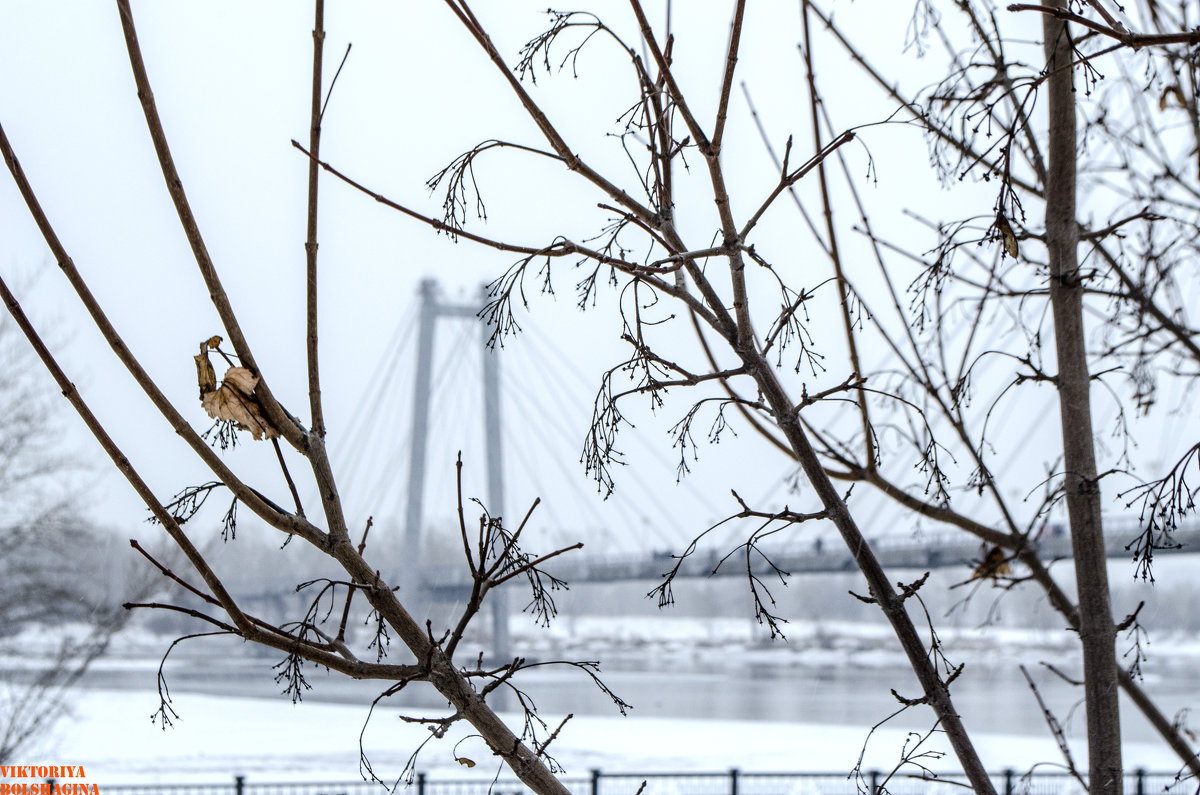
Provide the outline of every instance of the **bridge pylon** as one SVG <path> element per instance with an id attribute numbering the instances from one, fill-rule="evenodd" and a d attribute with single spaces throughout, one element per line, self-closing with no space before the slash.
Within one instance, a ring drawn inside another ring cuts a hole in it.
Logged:
<path id="1" fill-rule="evenodd" d="M 407 578 L 400 594 L 409 605 L 424 598 L 427 592 L 421 558 L 424 529 L 424 497 L 428 452 L 433 370 L 433 355 L 437 321 L 442 318 L 477 321 L 487 299 L 486 287 L 481 287 L 478 304 L 455 304 L 440 300 L 437 280 L 423 279 L 419 288 L 421 303 L 419 313 L 416 368 L 413 383 L 413 406 L 410 460 L 403 542 L 406 565 L 415 576 Z M 484 434 L 487 474 L 487 507 L 493 516 L 504 516 L 504 477 L 501 432 L 501 399 L 498 355 L 484 345 L 489 330 L 481 323 L 482 382 Z M 508 623 L 509 603 L 507 589 L 502 587 L 490 592 L 493 626 L 493 652 L 497 659 L 507 659 L 512 655 Z"/>

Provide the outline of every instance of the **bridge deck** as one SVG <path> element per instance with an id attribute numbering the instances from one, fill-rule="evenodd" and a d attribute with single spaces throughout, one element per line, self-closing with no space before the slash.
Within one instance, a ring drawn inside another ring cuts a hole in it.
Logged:
<path id="1" fill-rule="evenodd" d="M 872 540 L 872 546 L 881 564 L 888 569 L 928 569 L 950 567 L 974 567 L 981 562 L 981 545 L 977 539 L 961 531 L 949 531 L 935 536 L 900 536 Z M 598 583 L 639 580 L 654 581 L 662 579 L 677 562 L 669 554 L 649 554 L 597 559 L 579 558 L 573 561 L 568 557 L 546 565 L 548 571 L 572 584 L 591 582 Z M 854 559 L 844 546 L 826 541 L 801 551 L 785 551 L 771 556 L 774 565 L 788 573 L 831 573 L 857 570 Z M 716 576 L 747 576 L 745 555 L 737 552 L 717 568 L 721 557 L 714 551 L 695 554 L 683 561 L 676 576 L 690 578 Z M 465 567 L 447 566 L 430 570 L 425 589 L 438 597 L 452 598 L 465 597 L 471 587 Z M 1126 548 L 1137 535 L 1137 528 L 1114 527 L 1105 542 L 1109 558 L 1132 558 L 1132 550 Z M 1155 554 L 1190 553 L 1200 551 L 1200 525 L 1192 524 L 1173 533 L 1173 540 L 1182 547 L 1157 550 Z M 1035 545 L 1044 559 L 1069 559 L 1072 555 L 1069 536 L 1062 534 L 1039 539 Z M 753 555 L 753 571 L 757 574 L 769 573 L 771 567 L 759 556 Z"/>

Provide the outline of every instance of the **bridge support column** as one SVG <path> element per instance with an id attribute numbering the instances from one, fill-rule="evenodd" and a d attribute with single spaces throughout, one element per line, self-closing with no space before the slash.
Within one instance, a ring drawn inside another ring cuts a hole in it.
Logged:
<path id="1" fill-rule="evenodd" d="M 444 304 L 439 301 L 436 280 L 426 279 L 420 283 L 421 304 L 418 328 L 417 363 L 413 386 L 412 446 L 410 456 L 403 546 L 406 563 L 414 573 L 403 582 L 401 598 L 415 612 L 426 597 L 421 565 L 424 515 L 423 508 L 428 446 L 434 343 L 437 318 L 445 317 L 475 320 L 487 300 L 486 288 L 481 289 L 479 303 L 475 306 Z M 495 518 L 504 516 L 504 482 L 501 425 L 501 392 L 498 354 L 485 348 L 482 352 L 482 385 L 484 416 L 484 434 L 487 474 L 487 508 Z M 493 628 L 493 656 L 502 661 L 511 658 L 511 643 L 508 624 L 509 612 L 509 588 L 501 587 L 490 594 Z M 483 331 L 485 343 L 490 329 L 484 325 Z"/>
<path id="2" fill-rule="evenodd" d="M 438 308 L 435 280 L 425 279 L 420 282 L 421 305 L 419 316 L 416 371 L 413 384 L 412 448 L 411 446 L 403 546 L 406 565 L 412 575 L 403 579 L 400 597 L 409 611 L 416 611 L 418 603 L 425 598 L 421 565 L 423 506 L 429 423 L 429 407 L 432 388 L 431 379 L 434 334 Z"/>
<path id="3" fill-rule="evenodd" d="M 495 349 L 488 349 L 485 345 L 491 330 L 485 323 L 481 328 L 484 342 L 482 370 L 484 417 L 484 430 L 488 478 L 488 508 L 494 516 L 504 516 L 504 475 L 501 430 L 501 394 L 498 353 Z M 511 642 L 509 630 L 509 588 L 502 586 L 491 593 L 491 601 L 493 624 L 493 653 L 500 662 L 507 661 L 511 656 Z M 487 290 L 484 286 L 480 292 L 480 308 L 485 307 L 488 299 Z"/>

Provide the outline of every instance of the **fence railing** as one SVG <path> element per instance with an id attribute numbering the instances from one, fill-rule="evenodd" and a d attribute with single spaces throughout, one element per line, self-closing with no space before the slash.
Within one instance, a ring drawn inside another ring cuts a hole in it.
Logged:
<path id="1" fill-rule="evenodd" d="M 578 795 L 633 795 L 641 790 L 642 795 L 879 795 L 884 791 L 895 795 L 962 795 L 970 789 L 961 773 L 925 777 L 897 774 L 888 779 L 881 771 L 867 771 L 860 778 L 841 773 L 779 773 L 747 772 L 734 769 L 708 773 L 610 773 L 592 769 L 587 775 L 562 777 L 562 783 Z M 378 795 L 382 788 L 376 781 L 258 783 L 238 775 L 228 783 L 201 784 L 99 785 L 100 795 Z M 522 795 L 529 791 L 517 780 L 500 778 L 442 779 L 419 772 L 406 788 L 401 781 L 395 792 L 410 795 Z M 1077 780 L 1066 772 L 1022 772 L 1007 770 L 991 776 L 997 792 L 1006 795 L 1087 795 Z M 1196 779 L 1171 773 L 1156 773 L 1139 769 L 1126 774 L 1125 791 L 1129 795 L 1200 795 Z"/>

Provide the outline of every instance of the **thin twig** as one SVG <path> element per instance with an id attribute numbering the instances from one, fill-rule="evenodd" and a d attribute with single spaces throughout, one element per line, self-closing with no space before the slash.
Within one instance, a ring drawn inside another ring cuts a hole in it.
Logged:
<path id="1" fill-rule="evenodd" d="M 279 433 L 299 450 L 306 446 L 304 432 L 298 421 L 275 400 L 256 362 L 212 261 L 185 193 L 182 180 L 175 166 L 153 96 L 139 45 L 129 0 L 117 0 L 122 28 L 139 98 L 168 192 L 174 205 L 213 304 L 242 365 L 261 378 L 255 391 L 269 420 Z"/>
<path id="2" fill-rule="evenodd" d="M 320 388 L 318 334 L 318 271 L 317 254 L 319 158 L 322 121 L 323 117 L 322 90 L 323 48 L 325 33 L 323 22 L 324 14 L 324 0 L 314 0 L 313 54 L 309 150 L 313 155 L 309 161 L 307 195 L 307 232 L 305 245 L 306 261 L 306 353 L 308 372 L 308 386 L 311 417 L 311 433 L 318 438 L 326 436 Z"/>

